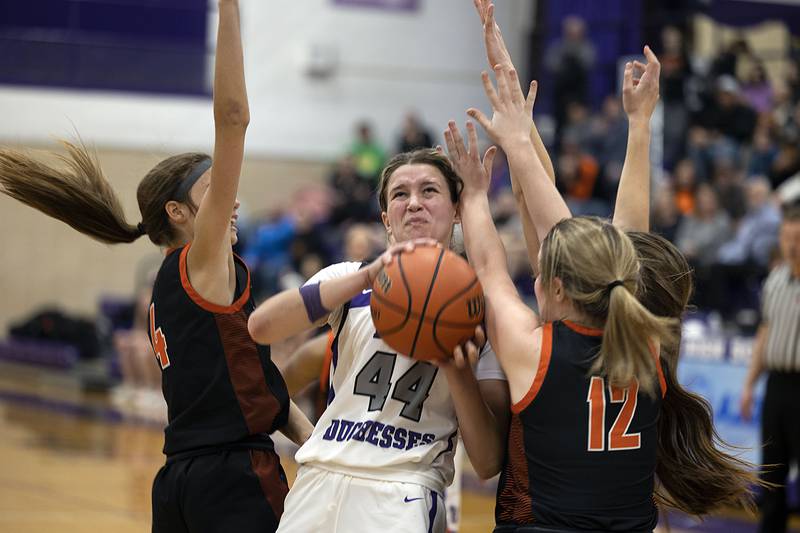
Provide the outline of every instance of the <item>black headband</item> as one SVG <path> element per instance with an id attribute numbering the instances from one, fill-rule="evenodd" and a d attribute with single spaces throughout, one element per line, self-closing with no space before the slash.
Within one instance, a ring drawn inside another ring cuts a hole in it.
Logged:
<path id="1" fill-rule="evenodd" d="M 179 201 L 182 201 L 188 197 L 189 191 L 199 178 L 211 167 L 212 163 L 211 158 L 204 158 L 195 165 L 185 179 L 181 181 L 172 198 Z"/>

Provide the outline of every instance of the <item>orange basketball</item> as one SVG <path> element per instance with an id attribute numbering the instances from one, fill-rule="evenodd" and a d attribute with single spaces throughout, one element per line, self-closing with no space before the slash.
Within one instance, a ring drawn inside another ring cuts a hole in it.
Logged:
<path id="1" fill-rule="evenodd" d="M 372 318 L 379 336 L 391 347 L 400 353 L 416 359 L 427 360 L 451 357 L 454 349 L 473 337 L 476 326 L 482 322 L 484 315 L 484 300 L 482 288 L 472 267 L 458 255 L 446 249 L 432 246 L 420 246 L 409 252 L 401 252 L 379 273 L 373 284 L 370 302 Z"/>

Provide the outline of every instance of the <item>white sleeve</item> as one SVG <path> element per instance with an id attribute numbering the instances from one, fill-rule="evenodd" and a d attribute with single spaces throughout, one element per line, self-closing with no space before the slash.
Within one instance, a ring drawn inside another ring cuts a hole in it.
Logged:
<path id="1" fill-rule="evenodd" d="M 319 271 L 306 282 L 303 286 L 343 277 L 351 273 L 358 271 L 362 263 L 360 262 L 344 262 L 331 265 Z M 335 333 L 338 330 L 343 312 L 344 305 L 341 305 L 336 308 L 331 310 L 327 322 Z"/>
<path id="2" fill-rule="evenodd" d="M 475 369 L 476 379 L 479 381 L 493 379 L 507 381 L 507 377 L 505 375 L 489 342 L 487 341 L 481 352 L 478 362 Z"/>

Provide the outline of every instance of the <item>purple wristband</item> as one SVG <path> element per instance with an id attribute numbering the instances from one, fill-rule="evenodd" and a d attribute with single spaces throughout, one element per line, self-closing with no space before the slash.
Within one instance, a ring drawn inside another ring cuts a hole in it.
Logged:
<path id="1" fill-rule="evenodd" d="M 319 283 L 301 286 L 299 290 L 301 296 L 310 322 L 315 323 L 321 318 L 327 315 L 330 311 L 328 310 L 322 305 L 320 291 L 320 287 Z"/>

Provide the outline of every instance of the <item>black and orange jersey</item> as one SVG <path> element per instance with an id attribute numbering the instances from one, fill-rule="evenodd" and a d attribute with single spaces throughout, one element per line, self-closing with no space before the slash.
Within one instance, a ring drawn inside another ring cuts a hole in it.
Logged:
<path id="1" fill-rule="evenodd" d="M 192 287 L 187 272 L 187 255 L 190 245 L 169 252 L 161 265 L 154 286 L 149 318 L 151 343 L 162 372 L 162 388 L 168 407 L 168 425 L 165 430 L 164 453 L 168 456 L 240 443 L 251 448 L 273 448 L 269 434 L 285 425 L 288 417 L 288 394 L 283 378 L 271 359 L 269 347 L 256 344 L 250 337 L 247 328 L 247 320 L 255 305 L 251 296 L 249 271 L 241 259 L 235 256 L 236 286 L 233 303 L 227 307 L 205 301 Z"/>
<path id="2" fill-rule="evenodd" d="M 507 453 L 497 492 L 496 519 L 498 525 L 523 524 L 574 530 L 607 531 L 652 531 L 657 522 L 658 513 L 653 497 L 656 462 L 658 421 L 661 399 L 666 387 L 661 366 L 657 364 L 661 396 L 654 397 L 641 391 L 636 381 L 626 388 L 609 387 L 604 377 L 590 372 L 602 342 L 602 330 L 588 328 L 566 321 L 544 324 L 540 362 L 534 382 L 525 397 L 513 406 Z"/>

